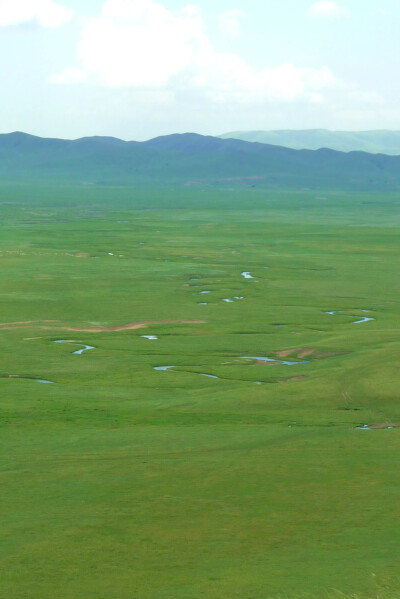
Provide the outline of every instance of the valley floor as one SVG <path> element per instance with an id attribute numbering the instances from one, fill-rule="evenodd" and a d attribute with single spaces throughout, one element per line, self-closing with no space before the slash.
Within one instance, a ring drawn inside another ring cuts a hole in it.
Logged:
<path id="1" fill-rule="evenodd" d="M 384 195 L 182 188 L 160 189 L 132 188 L 36 188 L 4 185 L 0 189 L 0 349 L 1 503 L 2 539 L 0 552 L 1 592 L 8 599 L 199 599 L 398 598 L 400 591 L 398 572 L 400 533 L 396 525 L 399 490 L 400 411 L 398 372 L 400 305 L 399 248 L 400 206 L 398 194 Z"/>

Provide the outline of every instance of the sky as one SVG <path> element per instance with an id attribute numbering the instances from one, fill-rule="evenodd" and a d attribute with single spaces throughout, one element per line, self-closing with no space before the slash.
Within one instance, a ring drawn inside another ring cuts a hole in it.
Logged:
<path id="1" fill-rule="evenodd" d="M 209 135 L 218 135 L 228 131 L 324 128 L 338 130 L 400 129 L 400 2 L 396 0 L 321 0 L 200 0 L 192 4 L 176 0 L 0 0 L 0 133 L 24 131 L 38 136 L 72 138 L 94 135 L 108 135 L 130 140 L 142 140 L 161 135 L 191 131 Z"/>

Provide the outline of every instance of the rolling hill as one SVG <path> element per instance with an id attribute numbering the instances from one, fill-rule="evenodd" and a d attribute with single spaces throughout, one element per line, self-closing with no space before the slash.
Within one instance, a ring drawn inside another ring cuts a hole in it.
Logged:
<path id="1" fill-rule="evenodd" d="M 319 189 L 393 190 L 400 189 L 400 156 L 375 155 L 362 152 L 344 153 L 326 149 L 316 150 L 295 150 L 283 147 L 232 139 L 224 139 L 190 133 L 159 137 L 145 142 L 128 142 L 108 137 L 91 137 L 74 140 L 48 139 L 17 132 L 0 136 L 0 180 L 5 181 L 114 185 L 155 184 L 229 185 L 264 186 L 272 188 Z"/>
<path id="2" fill-rule="evenodd" d="M 363 151 L 371 153 L 382 153 L 390 155 L 400 155 L 400 131 L 378 130 L 356 132 L 342 131 L 332 131 L 324 129 L 313 129 L 311 130 L 285 130 L 263 131 L 239 131 L 227 133 L 219 136 L 224 139 L 233 138 L 251 142 L 256 142 L 279 145 L 295 149 L 305 149 L 316 150 L 322 148 L 327 148 L 343 152 L 358 151 Z"/>

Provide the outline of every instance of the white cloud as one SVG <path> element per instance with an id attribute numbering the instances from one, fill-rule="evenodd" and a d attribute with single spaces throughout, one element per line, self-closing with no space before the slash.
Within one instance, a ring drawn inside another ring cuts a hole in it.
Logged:
<path id="1" fill-rule="evenodd" d="M 29 22 L 35 22 L 41 26 L 51 28 L 60 26 L 72 19 L 74 12 L 67 7 L 51 0 L 0 0 L 0 27 L 13 26 Z"/>
<path id="2" fill-rule="evenodd" d="M 330 19 L 345 18 L 350 18 L 350 12 L 348 8 L 344 6 L 339 5 L 335 2 L 327 0 L 322 0 L 312 5 L 309 9 L 309 15 L 313 17 Z"/>
<path id="3" fill-rule="evenodd" d="M 77 84 L 82 83 L 86 81 L 88 77 L 86 72 L 81 69 L 76 68 L 72 67 L 69 67 L 59 74 L 52 77 L 50 79 L 51 82 L 57 84 Z"/>
<path id="4" fill-rule="evenodd" d="M 294 102 L 292 101 L 303 100 L 313 103 L 324 101 L 324 91 L 341 87 L 342 83 L 326 68 L 317 69 L 305 68 L 298 68 L 290 64 L 285 64 L 275 68 L 266 68 L 259 70 L 247 65 L 245 61 L 234 55 L 230 54 L 215 53 L 212 61 L 197 73 L 192 82 L 194 86 L 204 91 L 205 95 L 216 102 L 235 103 Z"/>
<path id="5" fill-rule="evenodd" d="M 233 9 L 224 12 L 219 15 L 218 20 L 218 25 L 221 32 L 226 35 L 232 37 L 237 37 L 241 34 L 242 30 L 242 26 L 241 22 L 247 15 L 242 11 L 238 9 Z"/>
<path id="6" fill-rule="evenodd" d="M 78 49 L 78 55 L 84 68 L 97 74 L 104 83 L 111 86 L 123 86 L 144 87 L 161 86 L 167 83 L 171 77 L 180 73 L 194 61 L 196 54 L 205 50 L 209 43 L 202 29 L 203 24 L 200 11 L 195 7 L 187 7 L 176 15 L 169 11 L 160 4 L 149 0 L 110 0 L 104 3 L 101 16 L 88 21 L 84 27 Z"/>
<path id="7" fill-rule="evenodd" d="M 344 86 L 328 68 L 300 68 L 290 64 L 286 64 L 273 68 L 256 69 L 234 54 L 218 52 L 212 44 L 206 32 L 201 10 L 192 4 L 177 12 L 172 12 L 159 3 L 152 0 L 108 0 L 103 5 L 101 15 L 84 23 L 77 52 L 80 63 L 80 69 L 70 68 L 50 80 L 54 83 L 79 83 L 84 81 L 84 74 L 108 87 L 134 89 L 141 92 L 154 90 L 163 93 L 168 93 L 168 97 L 207 99 L 216 104 L 252 104 L 278 101 L 291 102 L 299 100 L 311 103 L 320 103 L 324 101 L 326 92 Z M 230 17 L 240 19 L 244 15 L 239 11 L 229 11 Z"/>

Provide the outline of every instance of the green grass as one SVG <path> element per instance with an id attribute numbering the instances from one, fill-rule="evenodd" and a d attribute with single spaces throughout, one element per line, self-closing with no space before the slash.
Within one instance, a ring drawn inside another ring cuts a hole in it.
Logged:
<path id="1" fill-rule="evenodd" d="M 1 596 L 11 599 L 199 599 L 393 599 L 399 597 L 397 508 L 400 480 L 398 465 L 400 430 L 355 430 L 363 424 L 400 422 L 398 373 L 400 290 L 398 267 L 400 213 L 397 195 L 302 193 L 178 189 L 38 188 L 4 185 L 0 189 L 0 323 L 35 321 L 9 328 L 0 325 L 1 528 L 0 561 Z M 289 348 L 312 348 L 331 357 L 309 356 L 310 363 L 292 367 L 257 365 L 241 356 L 275 356 Z M 156 324 L 137 331 L 68 332 L 62 327 L 89 328 L 155 320 L 205 321 Z M 51 343 L 58 338 L 96 346 L 81 356 L 71 354 L 77 347 Z M 368 308 L 376 321 L 355 325 L 352 321 Z M 155 372 L 159 365 L 176 365 L 175 371 Z M 246 298 L 230 305 L 221 301 L 235 295 Z M 57 383 L 43 386 L 30 378 L 43 378 Z M 158 342 L 140 338 L 147 333 L 160 336 Z M 240 272 L 249 270 L 255 278 L 245 281 Z M 201 377 L 201 372 L 218 376 L 220 380 Z M 328 310 L 343 310 L 343 314 L 327 315 Z"/>
<path id="2" fill-rule="evenodd" d="M 397 192 L 400 185 L 400 157 L 362 152 L 345 153 L 325 149 L 332 144 L 322 144 L 325 148 L 318 151 L 300 151 L 276 145 L 267 145 L 260 143 L 250 143 L 236 139 L 223 139 L 191 133 L 162 136 L 146 142 L 129 143 L 114 139 L 93 137 L 77 140 L 44 139 L 22 133 L 0 134 L 0 180 L 5 181 L 41 185 L 48 184 L 75 185 L 88 189 L 97 186 L 127 187 L 132 186 L 188 187 L 233 188 L 251 189 L 257 187 L 272 190 L 310 190 L 314 193 L 322 189 L 329 190 L 366 191 L 370 193 Z M 355 143 L 350 134 L 349 144 Z M 285 139 L 275 142 L 285 144 Z M 383 133 L 383 144 L 386 137 Z"/>

